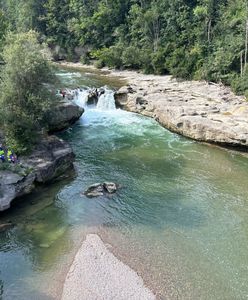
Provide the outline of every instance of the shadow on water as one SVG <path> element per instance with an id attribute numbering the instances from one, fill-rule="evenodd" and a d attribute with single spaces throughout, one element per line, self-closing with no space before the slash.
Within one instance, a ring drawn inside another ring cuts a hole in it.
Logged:
<path id="1" fill-rule="evenodd" d="M 19 293 L 18 299 L 32 299 L 30 295 L 34 293 L 33 299 L 53 299 L 50 296 L 44 295 L 35 287 L 32 293 L 32 274 L 36 274 L 33 278 L 38 274 L 47 273 L 57 264 L 64 253 L 70 252 L 72 243 L 70 232 L 70 225 L 68 221 L 66 208 L 57 201 L 57 196 L 64 186 L 68 186 L 73 180 L 72 175 L 64 181 L 58 181 L 48 185 L 38 187 L 35 192 L 25 197 L 18 199 L 11 208 L 11 209 L 1 214 L 1 223 L 12 222 L 15 226 L 5 231 L 0 233 L 0 262 L 2 293 L 2 298 L 7 299 L 16 298 Z"/>

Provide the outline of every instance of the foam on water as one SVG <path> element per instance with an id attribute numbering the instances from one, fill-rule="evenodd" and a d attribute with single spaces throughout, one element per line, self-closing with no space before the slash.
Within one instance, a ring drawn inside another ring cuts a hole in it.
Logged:
<path id="1" fill-rule="evenodd" d="M 97 109 L 102 110 L 114 110 L 116 109 L 114 95 L 113 91 L 109 90 L 110 89 L 105 89 L 105 93 L 103 94 L 99 97 L 97 105 Z"/>
<path id="2" fill-rule="evenodd" d="M 87 90 L 81 90 L 83 91 L 77 90 L 77 94 L 74 99 L 74 102 L 78 105 L 83 108 L 85 108 L 87 103 L 89 94 L 89 90 L 85 89 Z"/>

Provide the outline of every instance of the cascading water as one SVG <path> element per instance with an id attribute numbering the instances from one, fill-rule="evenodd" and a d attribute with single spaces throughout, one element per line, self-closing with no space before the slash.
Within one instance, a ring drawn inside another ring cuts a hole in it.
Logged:
<path id="1" fill-rule="evenodd" d="M 97 102 L 96 109 L 104 111 L 105 110 L 114 110 L 116 109 L 114 96 L 114 92 L 111 90 L 105 87 L 102 87 L 100 90 L 104 91 L 103 92 L 99 97 Z M 81 107 L 85 108 L 87 107 L 87 103 L 89 99 L 90 94 L 92 93 L 92 89 L 88 89 L 82 90 L 77 89 L 74 93 L 75 93 L 74 100 L 75 103 Z"/>
<path id="2" fill-rule="evenodd" d="M 89 94 L 89 90 L 84 90 L 80 91 L 80 90 L 78 91 L 77 89 L 77 93 L 75 97 L 74 102 L 81 107 L 85 107 L 87 104 Z"/>
<path id="3" fill-rule="evenodd" d="M 97 109 L 102 110 L 112 110 L 116 109 L 114 95 L 113 91 L 106 89 L 105 88 L 105 93 L 100 96 L 98 100 L 97 107 Z"/>

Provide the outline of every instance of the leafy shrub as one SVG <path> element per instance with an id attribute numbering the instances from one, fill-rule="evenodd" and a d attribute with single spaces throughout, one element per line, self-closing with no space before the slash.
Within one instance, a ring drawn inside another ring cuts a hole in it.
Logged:
<path id="1" fill-rule="evenodd" d="M 124 67 L 137 69 L 141 67 L 141 62 L 142 64 L 141 57 L 141 50 L 134 46 L 130 46 L 125 48 L 124 48 L 122 53 L 122 57 L 123 65 Z"/>
<path id="2" fill-rule="evenodd" d="M 123 48 L 121 46 L 117 45 L 109 48 L 103 48 L 99 50 L 95 51 L 92 52 L 93 57 L 101 61 L 104 65 L 115 68 L 120 68 L 123 64 L 121 56 L 122 57 Z"/>
<path id="3" fill-rule="evenodd" d="M 1 73 L 2 81 L 0 85 L 0 124 L 3 128 L 6 136 L 6 141 L 9 147 L 19 154 L 29 151 L 36 142 L 39 137 L 40 132 L 45 123 L 44 114 L 50 106 L 52 97 L 47 88 L 47 84 L 54 81 L 54 76 L 48 60 L 46 47 L 38 43 L 36 32 L 31 31 L 26 33 L 16 34 L 11 33 L 7 38 L 7 42 L 3 52 L 3 57 L 5 64 Z"/>

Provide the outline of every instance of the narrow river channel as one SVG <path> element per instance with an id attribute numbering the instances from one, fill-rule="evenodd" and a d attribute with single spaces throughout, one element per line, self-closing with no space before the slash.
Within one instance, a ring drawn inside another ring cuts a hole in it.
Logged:
<path id="1" fill-rule="evenodd" d="M 10 220 L 18 225 L 5 233 L 0 233 L 0 299 L 59 299 L 64 278 L 74 255 L 87 233 L 98 233 L 112 252 L 141 275 L 147 285 L 162 299 L 248 299 L 248 158 L 244 155 L 212 146 L 201 144 L 176 135 L 159 126 L 154 120 L 119 110 L 103 110 L 90 107 L 76 125 L 59 135 L 71 144 L 76 154 L 76 174 L 63 181 L 40 189 L 32 195 L 25 198 L 9 211 L 1 216 L 4 220 Z M 120 82 L 82 71 L 66 69 L 58 72 L 63 84 L 69 87 L 86 86 L 97 87 L 108 85 L 111 89 L 119 86 Z M 81 194 L 91 184 L 105 181 L 115 181 L 123 187 L 112 197 L 103 196 L 96 199 L 89 199 Z"/>

